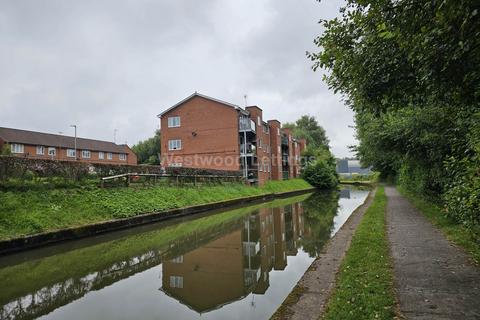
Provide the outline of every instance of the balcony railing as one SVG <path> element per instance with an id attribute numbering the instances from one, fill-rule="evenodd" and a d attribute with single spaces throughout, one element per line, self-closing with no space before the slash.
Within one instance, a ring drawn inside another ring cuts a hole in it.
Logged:
<path id="1" fill-rule="evenodd" d="M 288 145 L 288 137 L 286 136 L 282 136 L 281 139 L 281 144 L 284 145 Z"/>
<path id="2" fill-rule="evenodd" d="M 246 147 L 246 151 L 245 149 L 245 145 L 243 144 L 240 145 L 240 151 L 242 156 L 245 155 L 255 155 L 255 146 L 253 144 L 249 143 L 247 143 Z"/>
<path id="3" fill-rule="evenodd" d="M 245 117 L 240 117 L 239 120 L 239 130 L 242 131 L 249 131 L 256 132 L 256 126 L 254 121 L 249 118 Z"/>

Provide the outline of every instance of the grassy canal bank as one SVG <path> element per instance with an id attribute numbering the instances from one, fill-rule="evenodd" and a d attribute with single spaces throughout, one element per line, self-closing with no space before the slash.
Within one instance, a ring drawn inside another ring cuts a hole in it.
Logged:
<path id="1" fill-rule="evenodd" d="M 180 187 L 176 186 L 160 185 L 153 187 L 141 187 L 106 189 L 100 189 L 94 186 L 84 186 L 76 188 L 61 189 L 0 192 L 0 240 L 4 240 L 37 233 L 57 230 L 65 228 L 85 225 L 114 219 L 130 217 L 140 214 L 209 203 L 251 196 L 306 189 L 312 187 L 302 179 L 293 179 L 284 181 L 271 181 L 261 187 L 251 187 L 236 183 L 217 185 L 188 186 Z"/>
<path id="2" fill-rule="evenodd" d="M 395 297 L 393 289 L 393 277 L 392 266 L 389 254 L 389 246 L 386 234 L 385 213 L 387 200 L 383 186 L 379 186 L 372 204 L 367 210 L 352 239 L 352 243 L 343 261 L 337 278 L 336 285 L 328 304 L 323 319 L 392 319 L 395 315 Z"/>

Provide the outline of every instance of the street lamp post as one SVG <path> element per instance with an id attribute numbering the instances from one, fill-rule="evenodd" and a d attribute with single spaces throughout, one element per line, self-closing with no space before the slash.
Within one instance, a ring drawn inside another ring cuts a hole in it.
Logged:
<path id="1" fill-rule="evenodd" d="M 74 144 L 74 146 L 75 160 L 79 159 L 77 157 L 77 125 L 70 125 L 70 127 L 73 127 L 75 131 Z"/>

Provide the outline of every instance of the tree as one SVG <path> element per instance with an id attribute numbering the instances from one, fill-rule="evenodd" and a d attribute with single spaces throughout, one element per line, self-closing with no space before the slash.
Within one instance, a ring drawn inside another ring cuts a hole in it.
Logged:
<path id="1" fill-rule="evenodd" d="M 4 144 L 0 151 L 0 155 L 11 155 L 11 150 L 9 145 L 8 144 Z"/>
<path id="2" fill-rule="evenodd" d="M 341 10 L 341 18 L 320 21 L 326 31 L 314 40 L 321 51 L 307 54 L 314 64 L 312 69 L 323 68 L 329 71 L 324 78 L 330 88 L 344 96 L 347 103 L 355 112 L 358 143 L 355 149 L 364 165 L 371 165 L 385 175 L 396 175 L 398 182 L 412 191 L 442 199 L 448 212 L 458 220 L 469 225 L 478 224 L 480 193 L 478 165 L 479 152 L 477 139 L 480 134 L 477 130 L 480 110 L 480 2 L 472 0 L 446 1 L 422 0 L 349 0 Z"/>
<path id="3" fill-rule="evenodd" d="M 338 185 L 338 175 L 336 172 L 336 161 L 335 159 L 328 149 L 320 148 L 318 149 L 307 149 L 303 155 L 304 163 L 302 171 L 302 178 L 315 187 L 319 189 L 331 189 Z"/>
<path id="4" fill-rule="evenodd" d="M 160 130 L 156 130 L 155 135 L 152 137 L 143 141 L 141 141 L 132 147 L 132 150 L 136 153 L 139 164 L 145 164 L 156 165 L 160 164 Z"/>
<path id="5" fill-rule="evenodd" d="M 282 127 L 291 129 L 294 137 L 300 139 L 306 139 L 308 146 L 314 149 L 323 148 L 329 148 L 329 141 L 326 135 L 324 128 L 319 125 L 317 121 L 313 116 L 304 115 L 294 123 L 285 123 Z"/>

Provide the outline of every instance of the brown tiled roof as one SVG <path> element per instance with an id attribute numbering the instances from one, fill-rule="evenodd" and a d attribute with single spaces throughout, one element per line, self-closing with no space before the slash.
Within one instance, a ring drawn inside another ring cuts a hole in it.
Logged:
<path id="1" fill-rule="evenodd" d="M 37 145 L 49 147 L 74 148 L 74 137 L 55 134 L 51 134 L 31 131 L 16 129 L 0 127 L 0 137 L 7 142 L 32 145 Z M 82 150 L 103 151 L 117 153 L 129 153 L 129 148 L 125 145 L 118 145 L 112 142 L 89 139 L 81 138 L 77 138 L 77 149 Z"/>

